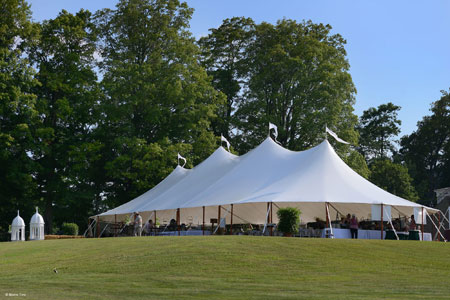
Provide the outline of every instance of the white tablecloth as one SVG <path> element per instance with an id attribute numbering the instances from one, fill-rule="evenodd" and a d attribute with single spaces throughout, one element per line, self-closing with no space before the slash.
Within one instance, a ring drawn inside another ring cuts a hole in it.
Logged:
<path id="1" fill-rule="evenodd" d="M 358 239 L 380 239 L 381 235 L 379 230 L 363 230 L 359 229 L 358 232 Z M 351 236 L 350 229 L 333 228 L 333 233 L 335 238 L 344 239 L 351 239 Z M 431 241 L 432 239 L 431 233 L 424 233 L 424 241 Z M 323 229 L 322 232 L 321 237 L 324 238 L 326 237 L 326 230 L 331 230 L 329 229 Z M 384 240 L 386 234 L 384 231 L 383 234 L 383 238 Z M 420 233 L 419 235 L 421 240 L 422 238 L 422 234 Z"/>
<path id="2" fill-rule="evenodd" d="M 201 230 L 189 230 L 187 231 L 180 231 L 180 236 L 192 236 L 192 235 L 196 236 L 203 235 L 203 231 Z M 160 232 L 156 235 L 167 236 L 178 236 L 178 231 L 167 231 L 163 232 Z M 210 235 L 210 231 L 209 230 L 205 230 L 205 235 Z"/>

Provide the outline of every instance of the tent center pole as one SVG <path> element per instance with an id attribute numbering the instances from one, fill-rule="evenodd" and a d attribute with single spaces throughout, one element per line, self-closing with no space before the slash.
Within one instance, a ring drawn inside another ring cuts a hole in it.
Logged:
<path id="1" fill-rule="evenodd" d="M 218 208 L 218 226 L 217 224 L 218 228 L 218 233 L 220 234 L 221 227 L 220 229 L 221 221 L 221 205 L 219 205 Z"/>
<path id="2" fill-rule="evenodd" d="M 325 202 L 325 206 L 326 218 L 326 228 L 329 228 L 330 226 L 330 221 L 328 216 L 329 214 L 328 208 L 328 204 L 329 203 Z"/>
<path id="3" fill-rule="evenodd" d="M 380 238 L 382 241 L 383 237 L 383 230 L 384 232 L 383 223 L 383 204 L 381 204 L 381 229 L 380 233 L 381 231 L 381 236 Z"/>
<path id="4" fill-rule="evenodd" d="M 156 236 L 156 228 L 157 224 L 156 209 L 154 212 L 154 224 L 153 229 L 154 227 L 155 234 Z"/>
<path id="5" fill-rule="evenodd" d="M 205 235 L 205 206 L 202 207 L 203 212 L 202 223 L 202 235 Z"/>
<path id="6" fill-rule="evenodd" d="M 233 235 L 233 204 L 231 204 L 231 224 L 230 231 L 230 235 Z"/>
<path id="7" fill-rule="evenodd" d="M 423 206 L 422 206 L 421 225 L 421 230 L 422 242 L 424 239 L 424 211 Z"/>
<path id="8" fill-rule="evenodd" d="M 273 236 L 273 202 L 270 202 L 270 225 L 271 223 L 270 230 L 270 236 Z"/>
<path id="9" fill-rule="evenodd" d="M 178 236 L 180 236 L 180 228 L 181 230 L 180 223 L 180 207 L 179 209 L 178 207 L 176 216 L 177 220 L 176 219 L 177 224 Z"/>

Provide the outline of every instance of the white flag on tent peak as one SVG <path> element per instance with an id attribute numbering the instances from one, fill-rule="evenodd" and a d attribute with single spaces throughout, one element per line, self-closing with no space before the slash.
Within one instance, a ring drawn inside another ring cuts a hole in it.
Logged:
<path id="1" fill-rule="evenodd" d="M 349 143 L 345 141 L 338 137 L 336 133 L 335 133 L 327 127 L 326 128 L 326 132 L 336 139 L 339 142 L 345 144 L 349 144 Z"/>
<path id="2" fill-rule="evenodd" d="M 230 151 L 230 144 L 226 138 L 222 135 L 221 136 L 221 142 L 225 142 L 227 146 L 228 151 Z"/>
<path id="3" fill-rule="evenodd" d="M 180 159 L 184 161 L 184 164 L 180 167 L 184 167 L 187 161 L 185 158 L 178 153 L 178 158 L 177 156 L 178 161 L 178 165 L 180 165 L 179 160 L 180 162 Z"/>
<path id="4" fill-rule="evenodd" d="M 269 122 L 269 136 L 270 134 L 270 130 L 273 129 L 274 129 L 274 133 L 275 139 L 276 139 L 278 135 L 277 126 Z"/>

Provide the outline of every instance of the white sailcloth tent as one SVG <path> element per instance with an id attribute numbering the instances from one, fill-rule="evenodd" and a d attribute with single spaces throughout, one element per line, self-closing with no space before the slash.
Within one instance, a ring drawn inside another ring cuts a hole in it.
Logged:
<path id="1" fill-rule="evenodd" d="M 389 206 L 392 216 L 403 215 L 409 216 L 423 208 L 429 215 L 438 211 L 407 200 L 384 191 L 360 176 L 341 160 L 327 140 L 309 150 L 298 152 L 287 150 L 268 137 L 263 143 L 243 156 L 236 156 L 219 147 L 214 153 L 199 165 L 190 170 L 178 166 L 169 176 L 151 190 L 125 204 L 97 216 L 100 221 L 109 222 L 122 221 L 134 212 L 139 212 L 145 220 L 157 216 L 161 223 L 166 223 L 175 218 L 177 209 L 180 209 L 180 223 L 202 224 L 204 220 L 208 224 L 211 219 L 217 219 L 219 214 L 228 224 L 231 220 L 231 206 L 233 206 L 233 223 L 242 223 L 263 224 L 267 222 L 268 203 L 272 203 L 271 207 L 276 211 L 278 207 L 298 207 L 301 211 L 301 222 L 310 222 L 317 218 L 326 219 L 328 206 L 332 220 L 340 214 L 355 213 L 359 219 L 371 219 L 373 205 Z M 276 214 L 273 214 L 273 222 L 277 222 Z"/>

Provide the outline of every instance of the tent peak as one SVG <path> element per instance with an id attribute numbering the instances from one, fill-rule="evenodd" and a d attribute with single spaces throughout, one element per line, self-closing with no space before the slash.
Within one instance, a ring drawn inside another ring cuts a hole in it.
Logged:
<path id="1" fill-rule="evenodd" d="M 318 145 L 328 145 L 326 146 L 333 148 L 331 149 L 335 149 L 333 147 L 327 139 L 325 139 Z"/>
<path id="2" fill-rule="evenodd" d="M 188 169 L 183 167 L 179 165 L 178 164 L 175 168 L 175 170 L 188 170 Z"/>
<path id="3" fill-rule="evenodd" d="M 222 155 L 226 155 L 232 157 L 238 157 L 238 156 L 226 150 L 223 146 L 219 146 L 213 153 L 211 156 L 215 154 L 219 154 L 220 153 Z"/>

